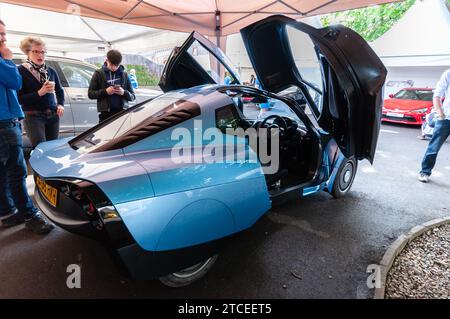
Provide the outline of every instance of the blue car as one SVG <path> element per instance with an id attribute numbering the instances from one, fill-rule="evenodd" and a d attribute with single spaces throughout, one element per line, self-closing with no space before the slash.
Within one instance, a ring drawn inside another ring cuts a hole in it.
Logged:
<path id="1" fill-rule="evenodd" d="M 381 122 L 382 90 L 386 75 L 385 67 L 369 46 L 357 33 L 343 26 L 335 26 L 317 29 L 283 16 L 272 16 L 244 28 L 241 32 L 249 57 L 261 85 L 261 89 L 242 85 L 237 73 L 219 48 L 194 31 L 181 47 L 174 49 L 164 69 L 159 85 L 166 94 L 130 108 L 76 137 L 41 143 L 32 153 L 30 160 L 36 184 L 35 200 L 44 214 L 57 225 L 71 232 L 103 241 L 132 277 L 139 279 L 154 278 L 171 287 L 185 286 L 202 277 L 212 266 L 230 238 L 254 225 L 271 207 L 274 202 L 292 195 L 305 196 L 324 190 L 335 197 L 344 196 L 351 188 L 357 169 L 358 159 L 373 161 Z M 230 85 L 222 85 L 225 73 L 232 79 Z"/>

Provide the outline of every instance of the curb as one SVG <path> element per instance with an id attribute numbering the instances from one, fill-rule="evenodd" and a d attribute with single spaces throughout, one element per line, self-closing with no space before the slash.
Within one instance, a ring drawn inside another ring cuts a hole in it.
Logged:
<path id="1" fill-rule="evenodd" d="M 380 287 L 375 289 L 375 291 L 373 299 L 384 299 L 385 295 L 386 282 L 389 271 L 392 266 L 395 259 L 407 244 L 417 237 L 421 235 L 429 230 L 440 226 L 445 224 L 450 223 L 450 216 L 436 219 L 424 223 L 418 226 L 414 227 L 408 232 L 399 236 L 394 242 L 387 250 L 384 255 L 379 265 L 380 276 L 381 282 Z"/>

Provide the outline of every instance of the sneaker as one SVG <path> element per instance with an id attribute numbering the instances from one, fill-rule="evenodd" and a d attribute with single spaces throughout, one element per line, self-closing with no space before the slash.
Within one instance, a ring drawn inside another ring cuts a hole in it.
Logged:
<path id="1" fill-rule="evenodd" d="M 2 218 L 1 219 L 1 224 L 2 228 L 8 228 L 21 224 L 25 222 L 25 220 L 22 214 L 21 214 L 16 211 L 15 213 L 9 215 Z"/>
<path id="2" fill-rule="evenodd" d="M 4 221 L 2 220 L 7 219 L 17 213 L 17 209 L 13 211 L 12 212 L 5 215 L 0 215 L 0 221 Z"/>
<path id="3" fill-rule="evenodd" d="M 418 179 L 420 182 L 427 183 L 429 182 L 429 175 L 428 175 L 421 173 Z"/>
<path id="4" fill-rule="evenodd" d="M 40 234 L 44 234 L 48 233 L 54 228 L 53 224 L 50 223 L 43 218 L 40 213 L 37 213 L 30 219 L 26 221 L 25 227 L 29 230 L 35 233 Z"/>

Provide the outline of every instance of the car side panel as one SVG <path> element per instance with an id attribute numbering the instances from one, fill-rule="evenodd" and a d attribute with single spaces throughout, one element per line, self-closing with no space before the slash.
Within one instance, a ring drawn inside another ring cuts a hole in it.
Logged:
<path id="1" fill-rule="evenodd" d="M 264 177 L 250 179 L 246 179 L 237 182 L 223 184 L 160 196 L 127 203 L 117 204 L 116 208 L 125 224 L 135 240 L 144 249 L 150 251 L 156 251 L 176 249 L 195 245 L 228 236 L 248 228 L 254 224 L 264 213 L 270 209 L 270 201 L 268 197 Z"/>

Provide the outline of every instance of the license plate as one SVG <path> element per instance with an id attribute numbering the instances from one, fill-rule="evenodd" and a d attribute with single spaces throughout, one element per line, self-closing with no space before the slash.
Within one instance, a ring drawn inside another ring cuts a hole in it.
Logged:
<path id="1" fill-rule="evenodd" d="M 398 113 L 389 112 L 388 111 L 387 116 L 393 117 L 402 118 L 404 117 L 404 114 L 400 113 Z"/>
<path id="2" fill-rule="evenodd" d="M 49 185 L 42 179 L 38 176 L 36 176 L 36 184 L 38 187 L 41 193 L 44 197 L 51 205 L 55 207 L 57 206 L 58 190 L 55 188 Z"/>

